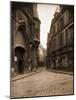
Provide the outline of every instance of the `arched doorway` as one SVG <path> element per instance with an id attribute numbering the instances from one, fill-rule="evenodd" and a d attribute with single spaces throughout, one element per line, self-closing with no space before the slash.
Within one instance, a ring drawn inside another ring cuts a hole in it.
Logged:
<path id="1" fill-rule="evenodd" d="M 18 74 L 20 74 L 24 73 L 24 58 L 23 60 L 24 56 L 25 49 L 22 47 L 19 46 L 15 48 L 15 55 L 17 58 L 16 66 L 17 68 L 16 67 Z"/>

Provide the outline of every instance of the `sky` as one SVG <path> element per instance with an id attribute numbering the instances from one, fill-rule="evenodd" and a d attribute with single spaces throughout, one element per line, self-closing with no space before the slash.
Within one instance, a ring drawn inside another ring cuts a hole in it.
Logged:
<path id="1" fill-rule="evenodd" d="M 58 5 L 44 4 L 38 4 L 37 7 L 39 18 L 41 22 L 40 27 L 40 44 L 45 48 L 47 48 L 46 43 L 47 45 L 47 34 L 49 33 L 51 22 L 52 19 L 54 14 L 58 7 Z"/>

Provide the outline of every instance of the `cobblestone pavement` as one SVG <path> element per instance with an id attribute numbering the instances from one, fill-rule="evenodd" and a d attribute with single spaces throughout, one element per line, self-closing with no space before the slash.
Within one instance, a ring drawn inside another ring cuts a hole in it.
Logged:
<path id="1" fill-rule="evenodd" d="M 62 74 L 50 72 L 46 70 L 41 71 L 43 72 L 38 73 L 22 79 L 12 82 L 11 83 L 11 97 L 20 97 L 24 96 L 27 97 L 38 96 L 42 96 L 61 95 L 73 94 L 73 77 L 72 75 Z"/>

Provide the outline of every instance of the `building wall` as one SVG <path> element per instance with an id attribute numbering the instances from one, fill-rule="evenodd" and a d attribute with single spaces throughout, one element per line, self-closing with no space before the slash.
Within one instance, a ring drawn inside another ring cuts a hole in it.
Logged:
<path id="1" fill-rule="evenodd" d="M 50 67 L 54 67 L 52 68 L 56 67 L 54 68 L 58 67 L 62 68 L 63 67 L 70 67 L 68 68 L 72 67 L 73 69 L 73 59 L 74 61 L 73 56 L 73 52 L 74 36 L 74 7 L 72 6 L 62 6 L 61 4 L 60 8 L 60 12 L 57 13 L 56 11 L 57 14 L 54 15 L 57 15 L 53 17 L 55 18 L 53 18 L 49 34 L 52 36 L 49 38 L 48 38 L 50 41 L 48 47 L 49 50 L 46 51 L 50 52 L 46 54 L 48 54 L 47 57 L 48 60 L 47 63 L 50 61 L 52 63 L 48 64 L 46 64 Z"/>
<path id="2" fill-rule="evenodd" d="M 27 3 L 12 2 L 11 7 L 11 38 L 12 42 L 11 43 L 12 47 L 11 45 L 12 49 L 12 57 L 11 55 L 12 59 L 11 57 L 12 61 L 12 68 L 14 68 L 14 71 L 17 75 L 17 73 L 21 74 L 19 73 L 24 73 L 28 71 L 32 71 L 34 68 L 34 67 L 38 66 L 38 48 L 40 41 L 40 35 L 39 31 L 40 32 L 38 29 L 40 29 L 40 21 L 38 17 L 37 10 L 37 4 Z M 36 26 L 37 30 L 38 30 L 37 32 L 35 31 L 34 30 L 37 23 L 37 28 Z M 35 6 L 35 10 L 34 12 L 34 8 Z M 33 20 L 35 19 L 38 21 Z M 37 34 L 37 36 L 34 35 Z M 36 13 L 36 17 L 35 15 Z M 36 41 L 35 39 L 36 37 Z"/>

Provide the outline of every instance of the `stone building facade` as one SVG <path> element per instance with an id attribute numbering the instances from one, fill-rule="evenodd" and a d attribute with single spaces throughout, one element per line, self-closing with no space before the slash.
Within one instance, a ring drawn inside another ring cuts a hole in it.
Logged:
<path id="1" fill-rule="evenodd" d="M 43 67 L 44 66 L 46 66 L 46 49 L 41 45 L 39 45 L 39 65 Z"/>
<path id="2" fill-rule="evenodd" d="M 52 20 L 51 26 L 50 28 L 50 32 L 48 33 L 47 46 L 47 67 L 52 68 L 67 68 L 71 70 L 73 70 L 74 64 L 74 6 L 66 5 L 61 5 L 59 6 L 60 10 L 59 12 L 55 12 L 54 17 Z"/>
<path id="3" fill-rule="evenodd" d="M 38 67 L 38 61 L 39 57 L 38 53 L 38 49 L 40 42 L 40 22 L 37 11 L 37 4 L 29 3 L 15 2 L 11 2 L 11 52 L 12 50 L 11 55 L 11 66 L 13 70 L 14 68 L 14 73 L 19 74 L 20 74 L 24 73 L 28 71 L 32 71 L 33 69 Z"/>

